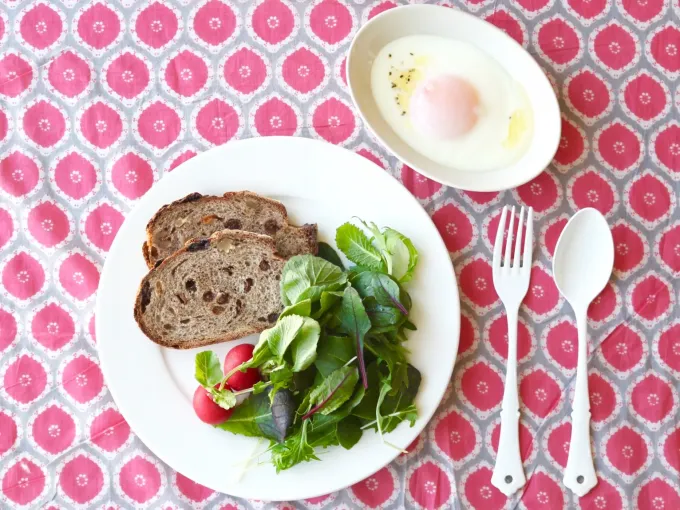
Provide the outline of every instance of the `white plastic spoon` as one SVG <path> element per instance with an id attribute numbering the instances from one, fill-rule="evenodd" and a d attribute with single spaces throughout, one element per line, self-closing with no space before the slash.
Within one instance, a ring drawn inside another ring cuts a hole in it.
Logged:
<path id="1" fill-rule="evenodd" d="M 558 289 L 569 303 L 575 314 L 578 333 L 578 355 L 576 377 L 572 407 L 572 431 L 567 463 L 563 480 L 564 485 L 580 497 L 586 494 L 598 484 L 591 450 L 590 433 L 590 412 L 588 386 L 587 357 L 587 312 L 589 305 L 604 288 L 610 277 L 613 268 L 614 250 L 613 238 L 607 222 L 600 212 L 590 207 L 579 211 L 567 223 L 557 243 L 553 260 L 553 273 Z"/>

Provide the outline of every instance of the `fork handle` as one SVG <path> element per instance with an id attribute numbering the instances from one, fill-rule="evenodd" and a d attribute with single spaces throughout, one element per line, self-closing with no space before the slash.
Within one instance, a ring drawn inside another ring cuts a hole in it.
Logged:
<path id="1" fill-rule="evenodd" d="M 578 352 L 577 367 L 571 418 L 572 418 L 572 427 L 568 458 L 563 480 L 564 485 L 581 498 L 598 484 L 594 463 L 591 449 L 590 432 L 590 410 L 588 384 L 587 357 L 587 309 L 575 311 L 578 334 Z"/>
<path id="2" fill-rule="evenodd" d="M 526 481 L 522 463 L 519 441 L 519 403 L 517 383 L 517 339 L 518 309 L 506 309 L 508 332 L 508 350 L 505 382 L 501 414 L 500 436 L 495 464 L 491 480 L 492 484 L 508 497 L 524 485 Z"/>

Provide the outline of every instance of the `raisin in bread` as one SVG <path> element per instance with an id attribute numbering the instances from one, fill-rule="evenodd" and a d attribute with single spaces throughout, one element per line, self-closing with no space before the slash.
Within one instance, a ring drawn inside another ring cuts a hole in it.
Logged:
<path id="1" fill-rule="evenodd" d="M 277 253 L 275 242 L 270 236 L 237 230 L 223 230 L 207 238 L 190 240 L 186 246 L 163 260 L 142 280 L 135 303 L 134 316 L 142 331 L 152 340 L 162 346 L 181 349 L 197 347 L 240 338 L 264 330 L 275 322 L 282 308 L 279 290 L 280 276 L 286 260 Z"/>
<path id="2" fill-rule="evenodd" d="M 190 239 L 209 236 L 215 232 L 225 229 L 234 229 L 269 235 L 275 239 L 277 250 L 282 257 L 289 257 L 299 254 L 309 253 L 316 254 L 317 248 L 317 224 L 310 224 L 299 227 L 289 224 L 286 208 L 279 202 L 248 191 L 226 193 L 222 196 L 205 196 L 198 193 L 192 193 L 181 199 L 162 207 L 147 224 L 147 240 L 143 246 L 143 254 L 149 268 L 153 267 L 158 261 L 170 255 L 182 247 Z"/>

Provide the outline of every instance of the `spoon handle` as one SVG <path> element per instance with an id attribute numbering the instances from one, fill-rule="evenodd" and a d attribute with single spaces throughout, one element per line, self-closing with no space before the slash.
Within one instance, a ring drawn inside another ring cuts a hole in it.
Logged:
<path id="1" fill-rule="evenodd" d="M 517 340 L 518 310 L 506 310 L 508 327 L 508 352 L 504 390 L 501 414 L 500 434 L 496 460 L 491 480 L 492 484 L 508 497 L 524 485 L 526 481 L 522 462 L 519 441 L 519 404 L 517 384 Z"/>
<path id="2" fill-rule="evenodd" d="M 576 312 L 578 335 L 578 355 L 574 397 L 572 405 L 572 427 L 568 458 L 563 480 L 564 485 L 581 498 L 598 484 L 591 448 L 590 433 L 590 410 L 588 386 L 587 355 L 587 310 Z"/>

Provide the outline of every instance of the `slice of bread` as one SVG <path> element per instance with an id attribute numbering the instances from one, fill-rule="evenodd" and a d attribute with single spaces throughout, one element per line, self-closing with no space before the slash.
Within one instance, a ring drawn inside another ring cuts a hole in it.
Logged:
<path id="1" fill-rule="evenodd" d="M 317 224 L 310 224 L 297 227 L 289 224 L 286 208 L 279 202 L 247 191 L 225 193 L 224 196 L 205 196 L 198 193 L 192 193 L 183 198 L 162 207 L 147 224 L 147 239 L 142 248 L 144 257 L 149 268 L 184 246 L 185 242 L 194 238 L 207 237 L 216 232 L 225 229 L 235 229 L 273 236 L 277 249 L 280 255 L 287 258 L 299 254 L 310 253 L 317 254 Z"/>
<path id="2" fill-rule="evenodd" d="M 237 230 L 222 230 L 207 238 L 189 240 L 186 246 L 163 260 L 143 278 L 137 295 L 134 310 L 134 316 L 142 331 L 153 341 L 163 346 L 180 349 L 192 348 L 240 338 L 263 330 L 275 323 L 282 308 L 278 283 L 286 260 L 277 254 L 275 242 L 270 236 Z"/>

